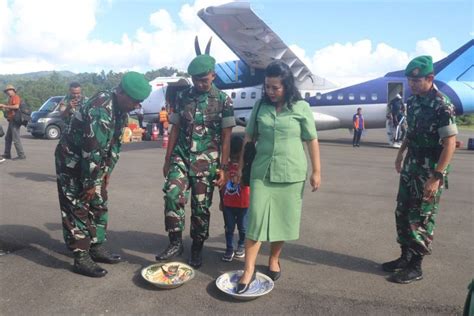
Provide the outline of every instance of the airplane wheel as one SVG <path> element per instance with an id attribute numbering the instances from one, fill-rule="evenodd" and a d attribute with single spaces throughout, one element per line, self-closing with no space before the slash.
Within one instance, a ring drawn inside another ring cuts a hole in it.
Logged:
<path id="1" fill-rule="evenodd" d="M 51 125 L 49 126 L 48 126 L 45 132 L 46 138 L 51 140 L 58 139 L 60 136 L 61 135 L 61 131 L 59 127 L 55 125 Z"/>

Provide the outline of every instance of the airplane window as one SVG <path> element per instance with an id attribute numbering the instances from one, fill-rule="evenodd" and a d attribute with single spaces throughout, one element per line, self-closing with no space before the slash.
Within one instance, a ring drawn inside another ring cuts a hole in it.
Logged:
<path id="1" fill-rule="evenodd" d="M 231 98 L 234 99 L 235 99 L 236 95 L 236 93 L 234 92 L 231 93 Z"/>
<path id="2" fill-rule="evenodd" d="M 371 99 L 374 101 L 377 100 L 378 97 L 376 93 L 372 93 L 371 95 Z"/>
<path id="3" fill-rule="evenodd" d="M 349 101 L 350 100 L 354 100 L 355 98 L 354 94 L 352 93 L 351 92 L 348 96 Z"/>
<path id="4" fill-rule="evenodd" d="M 255 99 L 256 97 L 256 92 L 251 92 L 251 99 Z"/>
<path id="5" fill-rule="evenodd" d="M 241 92 L 241 98 L 244 99 L 246 98 L 246 92 Z"/>
<path id="6" fill-rule="evenodd" d="M 360 94 L 360 100 L 366 100 L 366 95 L 364 94 Z"/>
<path id="7" fill-rule="evenodd" d="M 338 94 L 337 99 L 339 100 L 343 100 L 344 99 L 343 94 Z"/>
<path id="8" fill-rule="evenodd" d="M 307 99 L 310 97 L 310 93 L 308 92 L 306 92 L 304 98 Z"/>
<path id="9" fill-rule="evenodd" d="M 321 100 L 322 96 L 322 94 L 318 92 L 316 95 L 316 99 L 319 100 Z"/>
<path id="10" fill-rule="evenodd" d="M 328 100 L 332 100 L 332 96 L 333 95 L 329 94 L 327 95 L 326 96 L 327 101 Z"/>

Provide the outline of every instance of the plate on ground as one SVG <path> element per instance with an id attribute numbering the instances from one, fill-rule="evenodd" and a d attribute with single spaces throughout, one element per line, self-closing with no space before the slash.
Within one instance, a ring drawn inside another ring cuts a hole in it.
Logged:
<path id="1" fill-rule="evenodd" d="M 249 289 L 245 293 L 241 294 L 237 294 L 236 291 L 237 284 L 244 270 L 238 270 L 226 272 L 217 278 L 216 282 L 216 286 L 223 292 L 237 299 L 242 300 L 251 300 L 267 294 L 272 290 L 274 286 L 274 282 L 267 275 L 257 272 L 255 281 L 251 282 Z"/>
<path id="2" fill-rule="evenodd" d="M 190 281 L 195 275 L 193 268 L 188 265 L 181 262 L 170 262 L 168 263 L 156 263 L 142 269 L 141 274 L 144 279 L 150 283 L 160 288 L 167 289 L 172 289 L 180 286 Z"/>

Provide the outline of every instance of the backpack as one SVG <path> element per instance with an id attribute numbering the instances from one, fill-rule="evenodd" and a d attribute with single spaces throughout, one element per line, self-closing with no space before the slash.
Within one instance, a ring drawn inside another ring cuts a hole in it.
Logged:
<path id="1" fill-rule="evenodd" d="M 19 108 L 15 113 L 14 121 L 20 125 L 24 125 L 26 128 L 27 124 L 31 121 L 31 115 L 32 111 L 30 106 L 23 100 L 22 99 Z"/>

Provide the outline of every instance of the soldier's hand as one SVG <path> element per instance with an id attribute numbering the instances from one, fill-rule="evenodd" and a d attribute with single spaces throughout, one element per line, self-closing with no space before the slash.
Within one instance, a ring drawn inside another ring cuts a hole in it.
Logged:
<path id="1" fill-rule="evenodd" d="M 108 187 L 110 179 L 110 175 L 108 174 L 107 173 L 104 177 L 104 183 L 106 188 Z"/>
<path id="2" fill-rule="evenodd" d="M 226 172 L 224 170 L 220 169 L 217 172 L 217 177 L 215 181 L 215 185 L 221 188 L 225 185 L 226 181 Z"/>
<path id="3" fill-rule="evenodd" d="M 429 178 L 426 182 L 424 186 L 423 199 L 423 200 L 428 201 L 432 200 L 439 188 L 440 184 L 440 180 L 433 178 Z"/>
<path id="4" fill-rule="evenodd" d="M 395 168 L 398 174 L 399 173 L 400 173 L 402 169 L 403 154 L 399 153 L 396 158 L 395 163 Z"/>
<path id="5" fill-rule="evenodd" d="M 88 202 L 93 199 L 95 195 L 96 189 L 97 188 L 94 187 L 87 189 L 83 191 L 80 197 L 84 202 Z"/>

